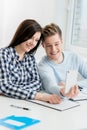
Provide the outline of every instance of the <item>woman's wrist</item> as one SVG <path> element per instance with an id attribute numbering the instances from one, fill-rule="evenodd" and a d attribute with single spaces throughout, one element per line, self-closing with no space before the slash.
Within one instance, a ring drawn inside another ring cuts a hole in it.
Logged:
<path id="1" fill-rule="evenodd" d="M 42 95 L 44 94 L 40 93 L 36 93 L 35 98 L 35 100 L 42 100 Z"/>

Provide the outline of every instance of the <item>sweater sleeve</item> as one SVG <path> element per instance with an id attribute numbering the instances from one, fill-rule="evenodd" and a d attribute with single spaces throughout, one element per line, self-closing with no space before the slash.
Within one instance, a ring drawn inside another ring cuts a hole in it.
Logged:
<path id="1" fill-rule="evenodd" d="M 48 93 L 52 94 L 56 94 L 60 96 L 61 96 L 60 89 L 60 87 L 57 82 L 55 78 L 55 76 L 52 70 L 50 69 L 52 68 L 46 67 L 37 66 L 39 67 L 39 71 L 42 82 L 43 89 Z"/>
<path id="2" fill-rule="evenodd" d="M 87 62 L 83 57 L 78 55 L 78 60 L 77 60 L 79 64 L 79 68 L 78 66 L 79 69 L 78 70 L 81 76 L 82 76 L 80 80 L 78 81 L 78 85 L 84 88 L 87 88 Z M 83 78 L 82 79 L 82 77 L 83 77 Z"/>

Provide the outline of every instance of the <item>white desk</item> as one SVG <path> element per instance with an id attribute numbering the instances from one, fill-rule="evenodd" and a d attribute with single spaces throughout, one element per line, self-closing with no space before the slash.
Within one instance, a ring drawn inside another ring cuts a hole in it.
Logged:
<path id="1" fill-rule="evenodd" d="M 14 99 L 2 96 L 0 96 L 0 119 L 5 117 L 8 116 L 12 115 L 19 116 L 28 116 L 28 117 L 40 120 L 41 122 L 31 126 L 27 127 L 24 129 L 22 130 L 87 130 L 87 101 L 83 101 L 79 103 L 81 103 L 81 106 L 77 107 L 64 111 L 61 112 L 56 110 L 39 105 L 26 101 L 22 100 Z M 24 110 L 16 108 L 14 108 L 10 106 L 12 104 L 19 106 L 22 106 L 30 108 L 30 110 Z M 0 130 L 11 130 L 7 128 L 0 125 Z"/>

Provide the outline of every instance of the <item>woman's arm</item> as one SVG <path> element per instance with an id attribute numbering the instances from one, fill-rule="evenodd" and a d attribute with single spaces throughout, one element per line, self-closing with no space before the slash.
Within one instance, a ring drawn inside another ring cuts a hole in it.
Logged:
<path id="1" fill-rule="evenodd" d="M 54 94 L 41 93 L 37 93 L 35 97 L 36 100 L 39 100 L 51 103 L 52 104 L 57 104 L 61 103 L 61 99 L 58 95 Z"/>
<path id="2" fill-rule="evenodd" d="M 16 77 L 14 80 L 13 77 L 12 73 L 10 73 L 11 69 L 9 65 L 8 56 L 9 55 L 5 52 L 6 53 L 0 53 L 0 92 L 5 95 L 16 98 L 25 99 L 33 99 L 35 96 L 38 90 L 39 92 L 41 85 L 40 77 L 39 79 L 38 73 L 35 72 L 37 71 L 36 69 L 34 73 L 35 79 L 31 81 L 33 82 L 27 83 L 22 84 L 16 80 L 18 79 L 16 78 L 19 78 L 19 77 Z M 22 75 L 20 75 L 20 77 L 21 79 L 22 77 Z"/>

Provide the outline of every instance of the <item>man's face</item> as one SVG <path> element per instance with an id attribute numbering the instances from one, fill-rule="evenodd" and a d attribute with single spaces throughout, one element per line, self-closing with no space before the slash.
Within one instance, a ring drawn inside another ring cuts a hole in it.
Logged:
<path id="1" fill-rule="evenodd" d="M 57 32 L 56 34 L 51 36 L 47 37 L 43 43 L 43 46 L 49 59 L 54 60 L 58 60 L 59 57 L 62 51 L 62 40 Z"/>

